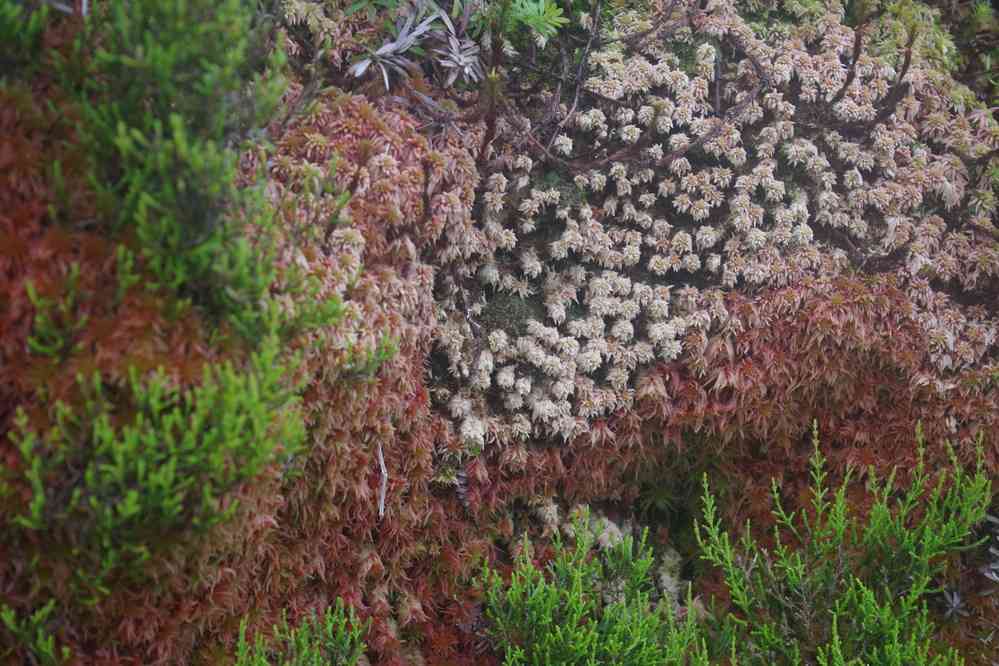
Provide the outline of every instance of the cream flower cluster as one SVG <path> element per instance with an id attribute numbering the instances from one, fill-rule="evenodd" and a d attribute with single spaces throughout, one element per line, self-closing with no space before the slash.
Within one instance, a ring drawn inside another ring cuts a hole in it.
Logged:
<path id="1" fill-rule="evenodd" d="M 502 436 L 575 438 L 595 420 L 632 404 L 636 375 L 652 363 L 673 361 L 728 318 L 720 294 L 727 289 L 751 291 L 791 285 L 808 275 L 834 275 L 903 253 L 896 269 L 921 307 L 920 318 L 934 342 L 934 358 L 943 371 L 981 360 L 996 345 L 996 323 L 980 312 L 962 309 L 932 285 L 944 281 L 970 288 L 999 278 L 999 246 L 974 232 L 975 226 L 996 229 L 996 195 L 968 164 L 999 146 L 999 129 L 988 114 L 972 113 L 951 102 L 932 70 L 916 58 L 900 85 L 898 68 L 864 52 L 847 87 L 855 35 L 832 13 L 772 44 L 761 41 L 725 0 L 713 0 L 706 11 L 686 0 L 675 15 L 696 15 L 697 19 L 673 35 L 694 58 L 682 60 L 655 39 L 634 50 L 626 39 L 652 27 L 653 19 L 624 11 L 606 25 L 605 46 L 592 54 L 581 107 L 562 119 L 547 156 L 529 155 L 522 136 L 532 128 L 528 118 L 505 118 L 497 143 L 496 171 L 485 176 L 475 226 L 483 247 L 476 253 L 463 252 L 461 273 L 475 280 L 446 283 L 441 304 L 439 346 L 460 386 L 452 391 L 473 406 L 460 417 L 462 437 L 478 443 L 484 430 Z M 887 113 L 885 101 L 898 91 L 905 93 Z M 468 415 L 493 424 L 481 429 Z M 508 313 L 496 303 L 517 304 Z M 807 45 L 821 38 L 821 50 Z"/>

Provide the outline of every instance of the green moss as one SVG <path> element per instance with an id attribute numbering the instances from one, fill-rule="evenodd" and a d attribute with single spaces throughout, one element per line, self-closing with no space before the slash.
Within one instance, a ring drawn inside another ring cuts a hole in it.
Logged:
<path id="1" fill-rule="evenodd" d="M 493 330 L 502 329 L 512 336 L 517 337 L 525 335 L 527 322 L 532 319 L 543 321 L 546 315 L 540 299 L 536 297 L 525 298 L 505 292 L 498 292 L 490 298 L 482 313 L 480 322 L 485 330 Z"/>

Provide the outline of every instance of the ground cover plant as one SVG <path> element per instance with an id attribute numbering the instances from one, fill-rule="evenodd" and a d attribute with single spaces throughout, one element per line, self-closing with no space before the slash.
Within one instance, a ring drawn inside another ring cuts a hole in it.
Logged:
<path id="1" fill-rule="evenodd" d="M 21 1 L 0 0 L 0 658 L 25 663 L 162 664 L 275 663 L 471 664 L 544 659 L 531 649 L 607 662 L 628 637 L 652 663 L 683 651 L 718 664 L 737 646 L 748 660 L 826 660 L 891 660 L 876 648 L 900 621 L 920 630 L 893 654 L 904 661 L 955 659 L 990 665 L 999 638 L 990 480 L 996 479 L 999 128 L 986 75 L 991 15 L 985 9 L 902 0 L 538 0 Z M 800 620 L 794 595 L 831 572 L 811 562 L 831 549 L 830 525 L 851 525 L 834 560 L 849 568 L 807 640 L 781 632 Z M 565 604 L 582 623 L 543 639 L 515 627 Z M 822 433 L 828 521 L 816 520 L 813 422 Z M 873 559 L 911 568 L 911 582 L 858 558 L 877 532 L 894 545 Z M 546 546 L 581 504 L 592 508 L 572 545 L 557 552 Z M 591 574 L 628 570 L 630 586 L 575 593 Z M 696 485 L 705 471 L 716 494 L 707 533 L 693 527 L 707 504 Z M 538 572 L 550 559 L 576 587 L 556 586 Z M 939 518 L 945 539 L 931 556 L 924 526 Z M 926 500 L 909 512 L 904 491 L 925 482 Z M 513 614 L 509 589 L 538 595 Z M 933 470 L 959 471 L 937 493 Z M 852 619 L 878 616 L 866 639 Z M 726 549 L 748 520 L 749 538 Z M 773 514 L 774 478 L 782 508 Z"/>
<path id="2" fill-rule="evenodd" d="M 956 466 L 932 480 L 920 461 L 908 488 L 897 488 L 893 478 L 871 481 L 874 503 L 863 517 L 849 507 L 846 494 L 848 479 L 834 491 L 827 486 L 827 472 L 816 432 L 811 463 L 811 502 L 799 512 L 785 510 L 776 481 L 773 487 L 774 546 L 762 548 L 747 532 L 736 540 L 724 529 L 706 476 L 704 480 L 703 517 L 696 526 L 701 559 L 721 569 L 732 610 L 697 611 L 688 593 L 680 621 L 671 602 L 652 604 L 654 553 L 643 538 L 636 543 L 630 534 L 602 552 L 593 553 L 596 536 L 583 519 L 572 522 L 575 545 L 567 547 L 556 532 L 553 556 L 542 569 L 532 561 L 530 545 L 526 543 L 508 583 L 496 571 L 486 572 L 486 615 L 508 664 L 698 664 L 719 663 L 770 664 L 964 664 L 958 652 L 933 646 L 936 631 L 927 606 L 935 584 L 952 555 L 967 545 L 973 527 L 984 519 L 991 496 L 991 484 L 980 466 L 971 474 Z"/>
<path id="3" fill-rule="evenodd" d="M 350 609 L 345 609 L 342 600 L 338 600 L 334 608 L 327 607 L 321 616 L 307 616 L 298 627 L 291 628 L 284 619 L 275 628 L 273 636 L 266 642 L 260 635 L 252 645 L 245 637 L 245 626 L 241 626 L 235 662 L 239 666 L 355 666 L 363 654 L 364 644 L 361 638 L 364 632 L 364 628 Z"/>
<path id="4" fill-rule="evenodd" d="M 628 535 L 603 554 L 593 555 L 596 536 L 586 523 L 587 516 L 582 515 L 573 522 L 574 546 L 565 545 L 556 532 L 554 546 L 555 554 L 545 571 L 536 568 L 532 560 L 529 542 L 524 546 L 508 584 L 494 571 L 487 572 L 483 583 L 486 588 L 486 613 L 492 634 L 503 651 L 505 664 L 570 664 L 617 663 L 630 665 L 679 663 L 708 664 L 708 651 L 694 614 L 687 613 L 684 620 L 678 621 L 669 605 L 653 608 L 651 573 L 654 557 L 643 536 L 638 542 Z"/>

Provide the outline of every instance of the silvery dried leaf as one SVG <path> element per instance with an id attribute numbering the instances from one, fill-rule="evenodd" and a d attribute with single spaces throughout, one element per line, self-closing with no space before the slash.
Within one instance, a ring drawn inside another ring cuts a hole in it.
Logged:
<path id="1" fill-rule="evenodd" d="M 444 85 L 449 86 L 453 85 L 459 74 L 467 81 L 475 82 L 482 78 L 483 72 L 478 56 L 480 49 L 479 45 L 468 39 L 459 40 L 456 36 L 449 36 L 445 44 L 446 48 L 436 49 L 435 53 L 440 56 L 439 62 L 442 66 L 451 70 Z"/>
<path id="2" fill-rule="evenodd" d="M 350 66 L 349 72 L 356 78 L 360 78 L 372 63 L 371 58 L 366 58 Z"/>

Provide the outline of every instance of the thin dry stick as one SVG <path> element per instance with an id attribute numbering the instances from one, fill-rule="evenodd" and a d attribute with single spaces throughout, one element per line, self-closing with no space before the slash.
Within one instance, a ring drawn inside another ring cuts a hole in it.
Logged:
<path id="1" fill-rule="evenodd" d="M 865 21 L 854 30 L 854 41 L 850 67 L 846 79 L 838 91 L 829 102 L 830 106 L 837 104 L 846 94 L 849 88 L 855 79 L 857 73 L 860 56 L 862 52 L 863 40 L 864 31 L 867 25 Z"/>
<path id="2" fill-rule="evenodd" d="M 378 506 L 378 510 L 379 520 L 384 517 L 388 478 L 388 474 L 384 459 L 381 441 L 379 441 L 377 448 L 377 455 L 381 473 L 381 482 L 379 491 Z"/>
<path id="3" fill-rule="evenodd" d="M 875 118 L 867 124 L 866 132 L 870 132 L 878 124 L 885 121 L 892 115 L 903 98 L 909 93 L 911 86 L 908 82 L 903 81 L 911 65 L 913 47 L 918 33 L 918 31 L 914 26 L 910 31 L 906 47 L 905 56 L 902 67 L 898 74 L 894 84 L 888 93 L 879 104 L 880 108 Z"/>
<path id="4" fill-rule="evenodd" d="M 576 85 L 572 104 L 568 112 L 558 125 L 551 139 L 548 143 L 547 148 L 550 149 L 556 136 L 563 128 L 574 116 L 577 109 L 581 90 L 584 84 L 583 79 L 591 47 L 601 28 L 602 8 L 603 7 L 602 0 L 596 0 L 593 5 L 593 12 L 596 17 L 590 33 L 589 38 L 583 50 L 577 69 L 575 80 Z"/>

